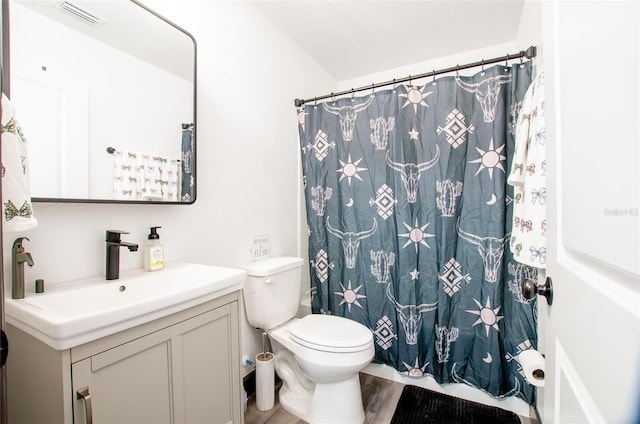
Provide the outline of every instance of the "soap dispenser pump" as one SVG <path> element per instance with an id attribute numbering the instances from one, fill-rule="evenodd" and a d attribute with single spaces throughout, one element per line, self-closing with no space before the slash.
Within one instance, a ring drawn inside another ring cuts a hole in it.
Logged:
<path id="1" fill-rule="evenodd" d="M 160 226 L 150 227 L 150 233 L 148 236 L 148 242 L 145 250 L 144 261 L 145 259 L 144 267 L 145 271 L 154 271 L 163 269 L 164 265 L 164 250 L 163 246 L 159 241 L 160 236 L 157 234 L 157 230 Z"/>

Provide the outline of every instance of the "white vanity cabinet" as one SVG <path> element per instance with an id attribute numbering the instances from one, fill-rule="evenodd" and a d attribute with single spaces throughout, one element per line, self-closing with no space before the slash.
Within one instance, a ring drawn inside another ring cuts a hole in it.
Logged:
<path id="1" fill-rule="evenodd" d="M 10 327 L 10 351 L 7 369 L 9 386 L 9 416 L 12 423 L 90 422 L 97 423 L 242 423 L 239 352 L 238 291 L 220 298 L 151 322 L 63 351 L 57 351 L 14 327 Z"/>

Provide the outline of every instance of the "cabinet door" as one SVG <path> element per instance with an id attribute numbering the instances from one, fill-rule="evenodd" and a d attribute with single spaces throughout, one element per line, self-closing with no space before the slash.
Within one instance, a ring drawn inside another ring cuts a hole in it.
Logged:
<path id="1" fill-rule="evenodd" d="M 89 393 L 93 420 L 96 424 L 109 423 L 206 423 L 218 424 L 242 422 L 239 365 L 239 336 L 237 303 L 234 302 L 193 317 L 72 364 L 74 415 L 76 424 L 86 422 L 87 401 L 78 398 L 77 393 L 86 387 Z"/>
<path id="2" fill-rule="evenodd" d="M 239 360 L 237 306 L 233 303 L 189 320 L 179 337 L 174 338 L 172 344 L 176 414 L 176 423 L 241 423 Z"/>
<path id="3" fill-rule="evenodd" d="M 153 334 L 72 364 L 74 415 L 76 424 L 88 422 L 85 414 L 89 401 L 91 404 L 93 423 L 172 423 L 172 410 L 173 406 L 171 380 L 171 341 L 157 334 Z M 77 392 L 88 387 L 90 401 L 77 398 Z"/>

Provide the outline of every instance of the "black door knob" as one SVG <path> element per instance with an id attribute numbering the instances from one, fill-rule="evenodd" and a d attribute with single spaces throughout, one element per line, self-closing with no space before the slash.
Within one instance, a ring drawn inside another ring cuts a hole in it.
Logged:
<path id="1" fill-rule="evenodd" d="M 9 352 L 8 339 L 5 332 L 2 330 L 0 330 L 0 367 L 4 366 L 6 362 L 8 355 Z"/>
<path id="2" fill-rule="evenodd" d="M 537 285 L 535 281 L 531 279 L 524 279 L 521 285 L 521 292 L 524 297 L 525 298 L 530 300 L 534 298 L 537 294 L 545 297 L 549 306 L 553 304 L 553 286 L 552 281 L 550 277 L 546 277 L 544 285 Z"/>

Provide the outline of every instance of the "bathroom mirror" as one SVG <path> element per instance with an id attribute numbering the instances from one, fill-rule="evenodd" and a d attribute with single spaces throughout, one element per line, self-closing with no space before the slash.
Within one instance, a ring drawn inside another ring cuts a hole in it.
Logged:
<path id="1" fill-rule="evenodd" d="M 10 99 L 16 110 L 16 116 L 28 145 L 32 200 L 37 202 L 136 203 L 194 203 L 196 195 L 195 163 L 196 149 L 195 131 L 196 113 L 196 43 L 192 35 L 135 0 L 1 0 L 10 12 L 3 19 L 3 91 Z"/>

